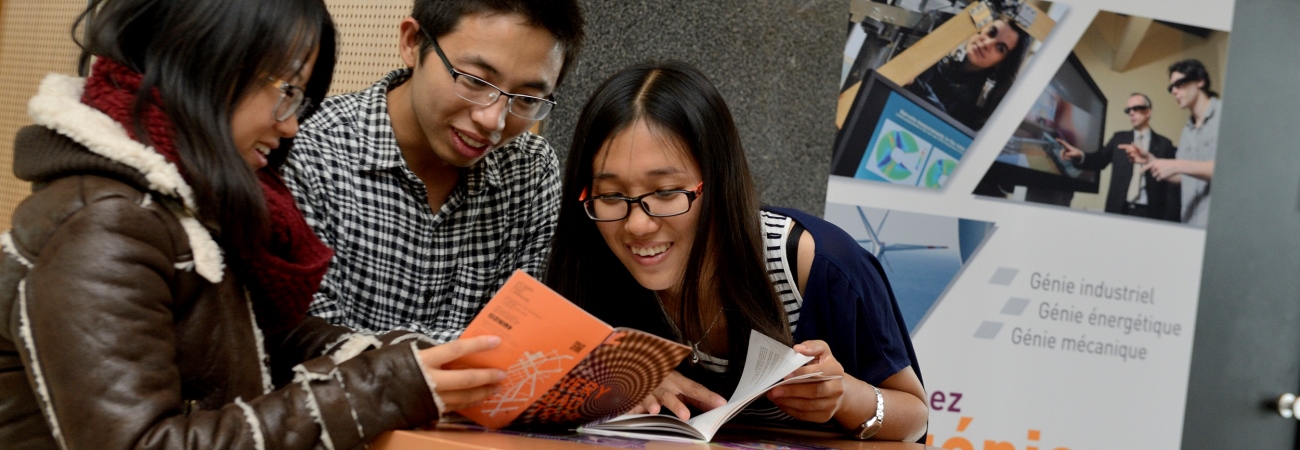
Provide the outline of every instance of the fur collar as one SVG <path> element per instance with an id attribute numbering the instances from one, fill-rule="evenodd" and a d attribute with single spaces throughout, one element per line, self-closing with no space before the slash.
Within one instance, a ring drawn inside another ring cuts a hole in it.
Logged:
<path id="1" fill-rule="evenodd" d="M 84 146 L 88 151 L 125 165 L 139 172 L 148 182 L 148 189 L 161 195 L 175 199 L 184 205 L 184 210 L 171 208 L 185 229 L 194 257 L 194 271 L 211 283 L 220 283 L 224 273 L 224 260 L 221 249 L 206 228 L 189 211 L 197 210 L 192 190 L 175 166 L 151 148 L 131 139 L 125 129 L 110 117 L 80 101 L 84 88 L 84 79 L 51 72 L 41 83 L 37 93 L 28 103 L 28 113 L 35 123 L 50 129 Z"/>

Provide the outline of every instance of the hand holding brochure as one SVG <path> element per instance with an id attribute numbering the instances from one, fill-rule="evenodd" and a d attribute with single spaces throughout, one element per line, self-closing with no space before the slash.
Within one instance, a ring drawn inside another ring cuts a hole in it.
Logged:
<path id="1" fill-rule="evenodd" d="M 813 359 L 813 357 L 803 355 L 761 333 L 752 330 L 744 370 L 732 398 L 725 405 L 684 421 L 672 415 L 654 414 L 623 415 L 602 423 L 580 427 L 578 432 L 590 434 L 643 439 L 693 442 L 698 441 L 710 441 L 719 428 L 760 396 L 775 387 L 783 385 L 817 382 L 838 378 L 838 376 L 823 376 L 820 372 L 806 374 L 782 381 L 784 377 Z"/>
<path id="2" fill-rule="evenodd" d="M 467 356 L 447 364 L 449 368 L 499 368 L 507 372 L 501 391 L 478 404 L 458 410 L 461 414 L 488 428 L 499 428 L 509 424 L 573 426 L 626 412 L 646 397 L 690 351 L 689 347 L 634 329 L 611 327 L 567 300 L 524 272 L 517 270 L 464 331 L 463 338 L 492 334 L 502 337 L 502 344 L 494 349 Z"/>

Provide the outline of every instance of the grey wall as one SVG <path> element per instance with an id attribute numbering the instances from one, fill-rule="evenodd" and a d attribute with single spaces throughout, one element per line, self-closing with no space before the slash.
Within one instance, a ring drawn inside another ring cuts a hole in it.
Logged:
<path id="1" fill-rule="evenodd" d="M 717 85 L 734 115 L 764 203 L 795 207 L 820 216 L 823 210 L 830 155 L 835 132 L 834 121 L 842 48 L 846 35 L 847 1 L 733 0 L 708 1 L 646 0 L 614 1 L 588 0 L 582 2 L 586 14 L 588 39 L 584 52 L 557 94 L 559 104 L 543 131 L 563 158 L 568 154 L 576 119 L 584 102 L 601 82 L 625 66 L 649 59 L 680 59 L 701 69 Z"/>
<path id="2" fill-rule="evenodd" d="M 1300 47 L 1294 44 L 1300 41 L 1300 4 L 1292 0 L 1237 0 L 1228 50 L 1220 135 L 1217 149 L 1213 197 L 1206 237 L 1205 259 L 1195 333 L 1183 435 L 1183 448 L 1300 448 L 1296 440 L 1296 420 L 1280 418 L 1271 401 L 1285 392 L 1299 393 L 1300 383 L 1300 234 L 1300 154 L 1296 150 L 1297 109 L 1300 105 Z"/>

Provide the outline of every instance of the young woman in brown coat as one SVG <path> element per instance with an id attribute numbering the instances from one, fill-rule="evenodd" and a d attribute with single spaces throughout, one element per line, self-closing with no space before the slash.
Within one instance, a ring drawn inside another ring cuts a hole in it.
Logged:
<path id="1" fill-rule="evenodd" d="M 33 183 L 34 193 L 14 211 L 13 228 L 0 238 L 0 440 L 5 448 L 119 449 L 136 448 L 354 448 L 386 430 L 428 424 L 442 413 L 488 396 L 504 374 L 496 370 L 440 370 L 443 362 L 497 345 L 495 336 L 433 346 L 420 335 L 400 333 L 377 336 L 353 333 L 304 314 L 332 254 L 310 231 L 276 171 L 313 99 L 324 96 L 334 67 L 334 27 L 322 0 L 94 0 L 78 22 L 79 45 L 96 59 L 87 79 L 50 74 L 28 106 L 34 125 L 19 131 L 15 148 L 15 174 Z"/>

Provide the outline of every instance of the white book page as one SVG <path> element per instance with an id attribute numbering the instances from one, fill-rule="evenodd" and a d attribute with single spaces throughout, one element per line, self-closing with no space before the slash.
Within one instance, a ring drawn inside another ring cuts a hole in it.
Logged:
<path id="1" fill-rule="evenodd" d="M 756 391 L 764 391 L 771 387 L 782 378 L 813 359 L 813 357 L 800 354 L 789 347 L 755 330 L 751 330 L 745 365 L 739 382 L 733 394 L 732 399 L 743 398 Z"/>
<path id="2" fill-rule="evenodd" d="M 813 359 L 813 357 L 803 355 L 761 333 L 752 330 L 745 365 L 737 387 L 727 404 L 696 416 L 683 423 L 673 416 L 644 414 L 620 416 L 598 425 L 580 428 L 580 432 L 605 435 L 649 439 L 678 440 L 668 438 L 661 434 L 648 435 L 636 433 L 640 431 L 668 430 L 681 428 L 683 433 L 697 434 L 699 440 L 710 441 L 719 428 L 757 398 L 775 386 L 825 381 L 840 376 L 824 376 L 820 372 L 804 374 L 787 380 L 781 379 Z M 685 429 L 690 427 L 695 433 Z"/>
<path id="3" fill-rule="evenodd" d="M 710 440 L 695 433 L 692 433 L 688 430 L 682 430 L 681 435 L 677 435 L 664 433 L 657 433 L 654 431 L 624 431 L 594 427 L 581 427 L 578 431 L 584 434 L 623 438 L 650 440 L 689 443 L 696 443 Z"/>
<path id="4" fill-rule="evenodd" d="M 750 338 L 745 365 L 739 382 L 731 398 L 726 405 L 701 414 L 687 421 L 705 436 L 707 440 L 711 440 L 714 433 L 727 421 L 756 398 L 779 382 L 784 377 L 814 358 L 800 354 L 789 347 L 755 330 L 751 330 Z M 806 374 L 807 378 L 821 374 Z"/>

